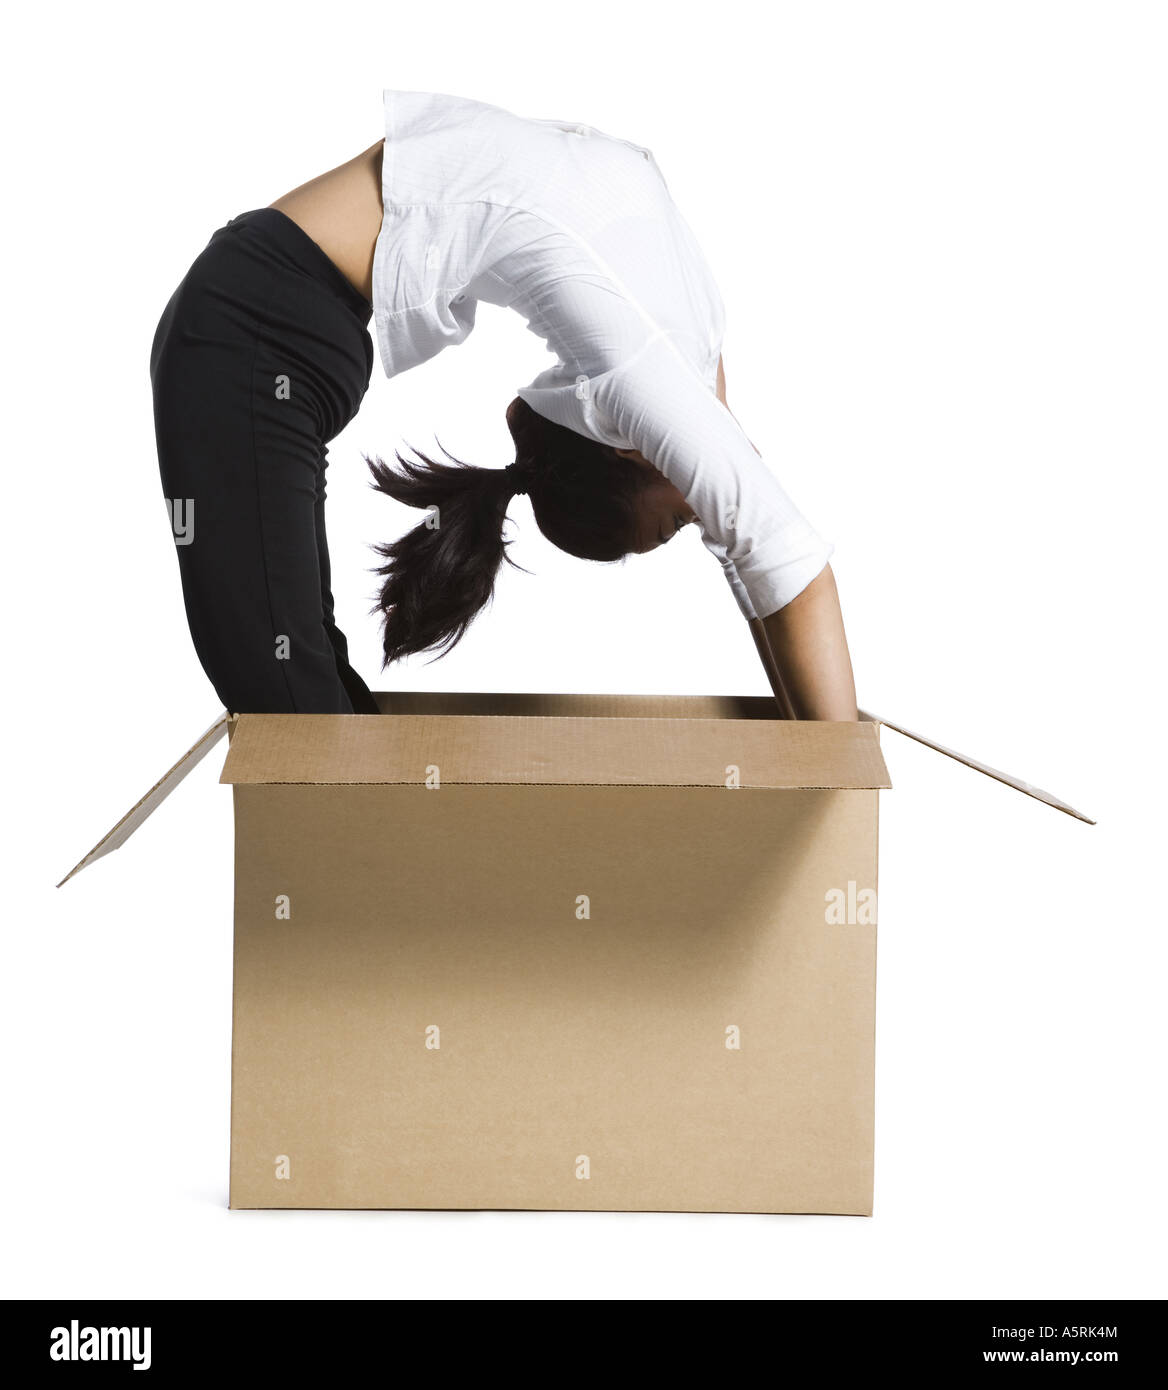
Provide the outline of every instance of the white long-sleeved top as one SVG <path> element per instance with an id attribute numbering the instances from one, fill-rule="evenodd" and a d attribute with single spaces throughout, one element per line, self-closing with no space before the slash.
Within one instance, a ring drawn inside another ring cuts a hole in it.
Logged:
<path id="1" fill-rule="evenodd" d="M 479 301 L 516 309 L 558 360 L 516 393 L 541 415 L 593 440 L 639 452 L 679 489 L 696 514 L 704 545 L 717 557 L 745 617 L 764 617 L 786 605 L 822 571 L 834 549 L 803 517 L 715 392 L 725 321 L 723 301 L 699 246 L 679 211 L 650 150 L 576 122 L 521 117 L 494 105 L 436 92 L 384 91 L 383 224 L 375 248 L 372 282 L 376 339 L 384 373 L 392 377 L 463 341 L 473 329 Z"/>

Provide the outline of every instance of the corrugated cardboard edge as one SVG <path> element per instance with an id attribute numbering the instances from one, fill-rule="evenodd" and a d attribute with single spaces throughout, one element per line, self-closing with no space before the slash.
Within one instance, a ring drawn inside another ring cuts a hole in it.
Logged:
<path id="1" fill-rule="evenodd" d="M 1081 821 L 1094 826 L 1097 822 L 1059 798 L 1018 778 L 994 768 L 871 712 L 859 710 L 861 719 L 885 726 L 985 775 L 990 777 Z"/>
<path id="2" fill-rule="evenodd" d="M 225 734 L 232 734 L 237 717 L 225 711 L 128 813 L 58 882 L 58 888 L 97 859 L 122 845 Z M 709 713 L 709 701 L 717 702 L 724 714 L 756 720 L 766 714 L 773 703 L 769 697 L 624 697 L 592 694 L 565 697 L 584 706 L 607 707 L 613 716 L 622 714 L 621 699 L 633 698 L 640 707 L 640 717 L 646 717 L 650 708 L 667 708 L 673 717 L 683 717 L 687 711 L 704 705 L 703 714 Z M 564 696 L 472 694 L 443 695 L 430 692 L 387 693 L 378 697 L 387 713 L 396 705 L 412 710 L 433 706 L 430 701 L 447 701 L 447 707 L 460 710 L 482 709 L 484 702 L 506 701 L 509 713 L 528 717 L 545 708 L 549 699 L 564 700 Z M 891 729 L 1087 824 L 1097 823 L 1056 796 L 869 711 L 860 710 L 861 719 Z"/>
<path id="3" fill-rule="evenodd" d="M 735 768 L 735 786 L 744 789 L 880 789 L 892 785 L 880 751 L 877 727 L 870 723 L 631 717 L 456 715 L 355 716 L 341 719 L 329 715 L 241 714 L 220 781 L 235 785 L 422 785 L 440 767 L 442 785 L 509 785 L 726 787 L 729 770 Z"/>
<path id="4" fill-rule="evenodd" d="M 56 886 L 60 887 L 89 864 L 120 847 L 169 795 L 220 740 L 228 730 L 230 715 L 225 711 L 162 777 L 63 878 Z"/>

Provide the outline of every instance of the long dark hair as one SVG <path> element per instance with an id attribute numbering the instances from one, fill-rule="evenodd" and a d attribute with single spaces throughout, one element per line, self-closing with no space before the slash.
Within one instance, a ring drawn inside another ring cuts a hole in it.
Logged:
<path id="1" fill-rule="evenodd" d="M 507 421 L 516 449 L 515 466 L 506 469 L 477 467 L 459 460 L 438 445 L 449 462 L 436 461 L 414 448 L 415 460 L 394 451 L 398 469 L 365 455 L 375 489 L 404 504 L 428 511 L 428 517 L 399 539 L 373 547 L 386 562 L 375 571 L 384 579 L 374 611 L 383 613 L 384 666 L 410 654 L 433 650 L 443 657 L 459 642 L 480 610 L 490 601 L 501 562 L 515 565 L 502 534 L 509 502 L 518 491 L 527 491 L 540 532 L 560 549 L 579 558 L 604 562 L 620 560 L 635 547 L 635 499 L 647 482 L 646 472 L 608 446 L 541 417 L 519 397 L 508 406 Z"/>

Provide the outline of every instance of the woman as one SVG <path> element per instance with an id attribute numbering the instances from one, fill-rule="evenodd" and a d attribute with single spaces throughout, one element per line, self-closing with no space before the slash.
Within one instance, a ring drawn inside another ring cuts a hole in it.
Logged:
<path id="1" fill-rule="evenodd" d="M 717 287 L 650 151 L 583 125 L 518 117 L 498 107 L 440 93 L 385 92 L 385 140 L 264 208 L 242 213 L 216 231 L 167 305 L 155 336 L 150 362 L 160 469 L 173 524 L 189 623 L 200 660 L 224 704 L 235 712 L 378 712 L 374 698 L 348 661 L 346 640 L 334 620 L 324 514 L 327 444 L 356 414 L 373 372 L 372 318 L 385 374 L 406 371 L 468 336 L 480 300 L 514 308 L 558 358 L 506 408 L 517 458 L 503 470 L 396 455 L 397 468 L 367 459 L 377 489 L 426 513 L 407 536 L 380 547 L 385 662 L 426 650 L 449 651 L 490 596 L 505 550 L 502 531 L 509 499 L 527 492 L 541 532 L 569 554 L 602 562 L 653 549 L 692 522 L 723 568 L 788 717 L 850 721 L 857 717 L 853 677 L 827 545 L 799 513 L 728 411 L 720 349 L 724 318 Z"/>

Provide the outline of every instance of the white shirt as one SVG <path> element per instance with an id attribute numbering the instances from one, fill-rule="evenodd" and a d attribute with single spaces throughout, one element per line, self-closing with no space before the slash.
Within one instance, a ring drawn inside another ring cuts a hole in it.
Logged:
<path id="1" fill-rule="evenodd" d="M 558 359 L 518 393 L 536 412 L 591 439 L 639 452 L 676 486 L 697 515 L 704 544 L 718 559 L 745 617 L 766 616 L 787 604 L 822 571 L 834 549 L 804 519 L 715 392 L 726 315 L 716 283 L 649 150 L 575 122 L 522 118 L 496 106 L 446 94 L 390 90 L 384 91 L 383 221 L 373 261 L 374 324 L 385 375 L 394 376 L 465 340 L 473 328 L 479 301 L 516 309 Z"/>

